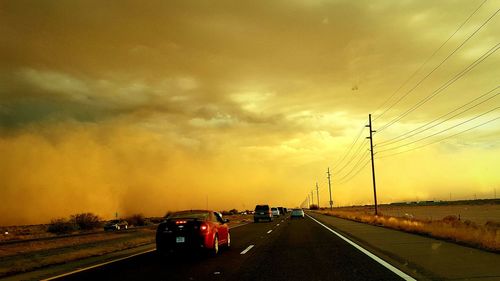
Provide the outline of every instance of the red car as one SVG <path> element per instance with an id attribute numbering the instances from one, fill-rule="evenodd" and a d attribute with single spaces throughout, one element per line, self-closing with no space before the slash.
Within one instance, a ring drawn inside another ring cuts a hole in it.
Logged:
<path id="1" fill-rule="evenodd" d="M 156 248 L 158 252 L 162 254 L 169 253 L 176 251 L 193 250 L 205 250 L 215 255 L 219 252 L 219 247 L 222 246 L 229 248 L 231 240 L 230 236 L 230 232 L 227 219 L 223 219 L 221 214 L 215 211 L 203 210 L 192 210 L 190 211 L 183 211 L 174 213 L 168 216 L 165 221 L 159 224 L 156 234 Z"/>

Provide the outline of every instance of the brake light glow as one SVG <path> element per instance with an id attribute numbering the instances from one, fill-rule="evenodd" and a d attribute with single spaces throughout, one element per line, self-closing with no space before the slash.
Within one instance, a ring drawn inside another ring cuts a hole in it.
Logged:
<path id="1" fill-rule="evenodd" d="M 187 222 L 184 220 L 178 220 L 175 222 L 178 226 L 178 224 L 184 224 Z"/>
<path id="2" fill-rule="evenodd" d="M 207 232 L 208 230 L 208 225 L 206 223 L 202 223 L 200 226 L 200 232 L 203 233 Z"/>

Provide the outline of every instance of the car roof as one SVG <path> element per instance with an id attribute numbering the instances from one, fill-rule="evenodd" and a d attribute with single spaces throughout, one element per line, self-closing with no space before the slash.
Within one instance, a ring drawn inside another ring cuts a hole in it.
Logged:
<path id="1" fill-rule="evenodd" d="M 264 208 L 269 209 L 270 208 L 269 205 L 262 204 L 264 205 L 256 205 L 255 209 L 259 209 Z"/>

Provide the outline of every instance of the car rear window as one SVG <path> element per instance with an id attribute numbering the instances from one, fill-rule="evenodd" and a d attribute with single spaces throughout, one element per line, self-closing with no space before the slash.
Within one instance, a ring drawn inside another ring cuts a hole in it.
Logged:
<path id="1" fill-rule="evenodd" d="M 209 213 L 207 212 L 180 212 L 172 214 L 167 218 L 171 219 L 189 219 L 187 218 L 196 219 L 202 219 L 202 220 L 206 219 L 209 215 Z"/>
<path id="2" fill-rule="evenodd" d="M 269 206 L 267 205 L 258 205 L 255 207 L 255 211 L 267 211 L 269 210 Z"/>

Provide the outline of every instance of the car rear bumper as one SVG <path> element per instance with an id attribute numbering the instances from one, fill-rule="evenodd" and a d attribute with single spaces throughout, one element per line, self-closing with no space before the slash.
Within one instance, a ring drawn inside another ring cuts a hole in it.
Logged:
<path id="1" fill-rule="evenodd" d="M 263 215 L 259 214 L 260 215 L 254 215 L 254 219 L 257 220 L 268 220 L 272 219 L 272 215 L 267 214 Z"/>
<path id="2" fill-rule="evenodd" d="M 195 250 L 204 249 L 210 246 L 205 244 L 206 240 L 204 236 L 194 235 L 187 235 L 176 233 L 157 233 L 156 238 L 156 247 L 158 251 L 163 252 L 187 251 L 191 251 Z"/>

